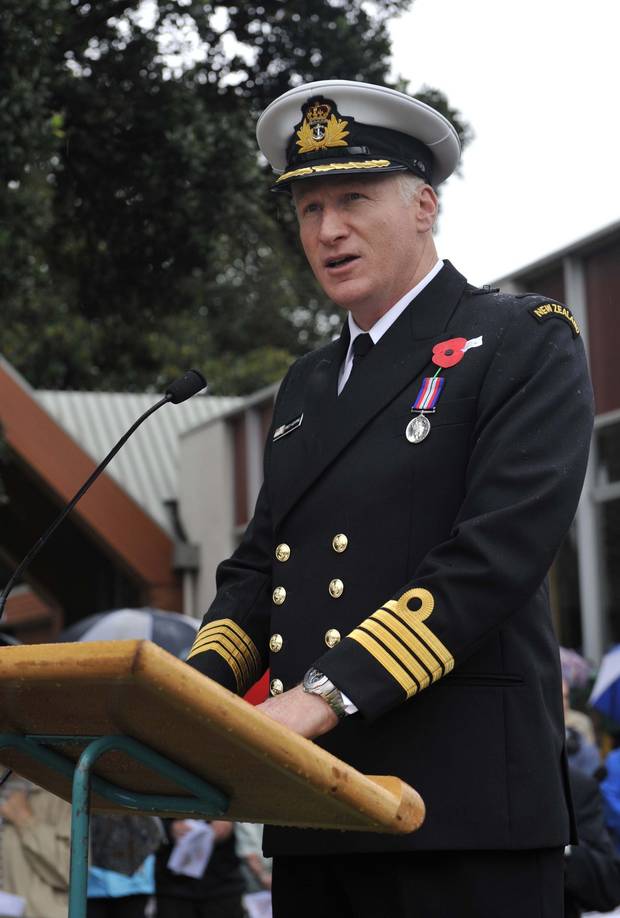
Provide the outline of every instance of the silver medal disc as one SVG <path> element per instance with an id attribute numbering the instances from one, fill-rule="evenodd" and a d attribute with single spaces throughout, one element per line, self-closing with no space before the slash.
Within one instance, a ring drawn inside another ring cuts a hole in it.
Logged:
<path id="1" fill-rule="evenodd" d="M 429 435 L 431 424 L 425 415 L 419 414 L 412 419 L 408 424 L 405 431 L 406 438 L 410 443 L 417 444 L 423 441 Z"/>

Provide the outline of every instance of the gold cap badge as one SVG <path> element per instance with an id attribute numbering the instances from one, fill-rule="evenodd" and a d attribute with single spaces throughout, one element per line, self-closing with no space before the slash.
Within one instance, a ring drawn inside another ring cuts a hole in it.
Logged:
<path id="1" fill-rule="evenodd" d="M 337 117 L 333 110 L 333 103 L 320 97 L 311 99 L 302 109 L 304 117 L 296 131 L 298 154 L 308 153 L 323 149 L 342 146 L 347 146 L 348 122 Z"/>

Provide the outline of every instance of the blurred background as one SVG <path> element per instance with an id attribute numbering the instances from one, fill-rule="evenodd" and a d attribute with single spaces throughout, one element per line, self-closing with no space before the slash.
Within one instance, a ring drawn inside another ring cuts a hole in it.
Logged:
<path id="1" fill-rule="evenodd" d="M 272 178 L 255 145 L 255 123 L 264 105 L 294 84 L 327 77 L 364 80 L 405 90 L 439 108 L 457 127 L 464 151 L 460 170 L 442 187 L 437 249 L 475 284 L 489 283 L 514 292 L 535 291 L 569 304 L 581 327 L 594 383 L 597 414 L 589 468 L 578 513 L 550 574 L 552 609 L 562 651 L 568 750 L 582 845 L 566 854 L 567 916 L 620 903 L 620 647 L 620 519 L 620 193 L 617 53 L 620 7 L 616 0 L 524 0 L 511 4 L 480 0 L 270 0 L 218 4 L 186 0 L 1 0 L 0 16 L 0 586 L 102 458 L 172 379 L 193 365 L 207 375 L 210 392 L 156 413 L 138 430 L 30 567 L 8 601 L 0 643 L 147 637 L 183 657 L 213 592 L 215 565 L 232 551 L 250 518 L 262 477 L 262 453 L 280 380 L 292 359 L 338 335 L 343 317 L 316 286 L 300 250 L 289 200 L 268 193 Z M 139 826 L 141 866 L 111 864 L 108 850 L 95 852 L 89 915 L 101 915 L 108 898 L 131 893 L 138 914 L 178 914 L 179 901 L 225 904 L 236 914 L 269 916 L 270 865 L 261 857 L 257 827 L 175 821 L 152 833 Z M 18 895 L 14 913 L 40 918 L 66 914 L 69 814 L 55 798 L 14 779 L 1 789 L 0 889 Z M 203 841 L 200 871 L 181 878 L 167 868 L 171 851 L 192 833 Z M 6 866 L 25 856 L 18 838 L 27 823 L 41 850 L 10 880 Z M 248 696 L 256 702 L 266 695 L 265 679 Z"/>

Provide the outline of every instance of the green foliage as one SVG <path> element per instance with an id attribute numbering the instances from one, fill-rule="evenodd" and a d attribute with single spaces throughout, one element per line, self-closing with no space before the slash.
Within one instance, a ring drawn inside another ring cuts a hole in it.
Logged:
<path id="1" fill-rule="evenodd" d="M 277 382 L 283 378 L 291 362 L 291 354 L 287 351 L 266 345 L 242 354 L 230 353 L 207 359 L 204 364 L 207 380 L 216 379 L 218 394 L 237 395 L 249 394 L 271 383 Z"/>
<path id="2" fill-rule="evenodd" d="M 288 200 L 267 191 L 272 179 L 255 151 L 254 122 L 263 105 L 295 83 L 334 75 L 386 83 L 389 66 L 388 19 L 407 9 L 413 0 L 391 0 L 371 7 L 362 0 L 266 0 L 259 5 L 168 0 L 145 6 L 138 0 L 4 0 L 0 28 L 4 59 L 0 74 L 0 300 L 3 315 L 0 349 L 35 387 L 139 389 L 159 385 L 190 365 L 208 368 L 214 392 L 247 391 L 278 378 L 290 358 L 330 336 L 341 321 L 317 288 L 301 256 Z M 436 92 L 433 100 L 446 110 L 447 100 Z"/>

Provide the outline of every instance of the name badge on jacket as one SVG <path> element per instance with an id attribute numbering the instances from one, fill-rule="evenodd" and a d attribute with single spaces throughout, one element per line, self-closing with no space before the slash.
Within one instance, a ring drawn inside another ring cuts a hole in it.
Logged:
<path id="1" fill-rule="evenodd" d="M 280 426 L 274 430 L 273 439 L 274 442 L 289 434 L 301 426 L 303 419 L 303 413 L 293 420 L 285 424 Z"/>

